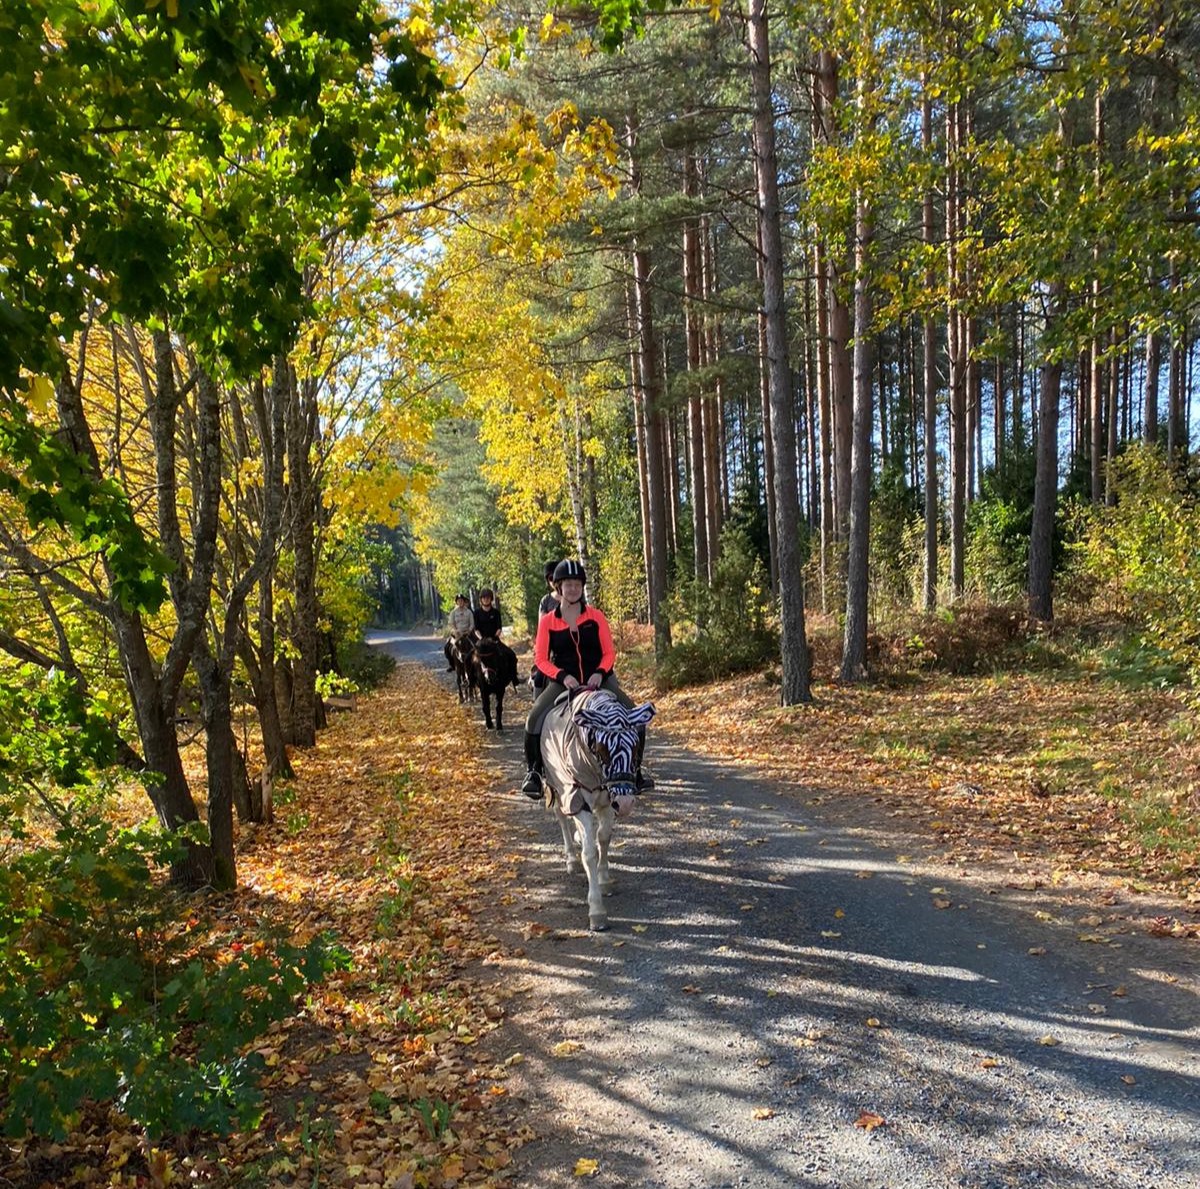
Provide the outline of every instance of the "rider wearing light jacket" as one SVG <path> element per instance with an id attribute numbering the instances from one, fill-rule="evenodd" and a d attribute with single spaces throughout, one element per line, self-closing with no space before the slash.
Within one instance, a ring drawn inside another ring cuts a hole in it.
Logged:
<path id="1" fill-rule="evenodd" d="M 527 770 L 521 791 L 533 799 L 540 799 L 542 766 L 540 747 L 540 734 L 544 718 L 562 693 L 585 685 L 592 689 L 605 688 L 624 706 L 633 710 L 634 704 L 620 686 L 614 674 L 615 652 L 607 619 L 601 611 L 586 604 L 582 594 L 586 577 L 583 566 L 575 560 L 564 560 L 554 570 L 554 580 L 559 596 L 559 606 L 540 617 L 535 646 L 535 666 L 547 679 L 546 687 L 536 699 L 526 720 L 524 745 Z M 639 788 L 649 787 L 649 781 L 638 768 Z"/>
<path id="2" fill-rule="evenodd" d="M 460 593 L 455 596 L 455 607 L 450 613 L 448 619 L 448 625 L 450 633 L 444 644 L 444 654 L 447 659 L 447 671 L 453 671 L 454 665 L 451 655 L 451 645 L 457 639 L 472 632 L 474 628 L 474 618 L 465 594 Z"/>

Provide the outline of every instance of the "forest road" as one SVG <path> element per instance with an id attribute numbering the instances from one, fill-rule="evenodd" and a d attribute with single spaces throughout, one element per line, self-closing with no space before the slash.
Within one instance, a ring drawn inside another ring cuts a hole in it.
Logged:
<path id="1" fill-rule="evenodd" d="M 519 794 L 521 718 L 530 704 L 525 690 L 511 697 L 506 735 L 485 734 L 477 706 L 465 708 L 507 778 L 486 803 L 506 846 L 523 856 L 520 883 L 510 904 L 496 904 L 492 928 L 516 946 L 518 956 L 483 969 L 513 990 L 506 1023 L 486 1041 L 497 1059 L 520 1052 L 508 1084 L 516 1121 L 526 1121 L 539 1136 L 516 1154 L 515 1185 L 537 1189 L 578 1185 L 656 1189 L 1000 1189 L 1007 1186 L 1185 1189 L 1200 1187 L 1200 941 L 1151 936 L 1132 920 L 1131 893 L 1067 887 L 1023 889 L 1006 885 L 1003 875 L 919 862 L 903 852 L 906 840 L 886 817 L 850 825 L 812 804 L 812 789 L 777 784 L 664 741 L 670 722 L 652 723 L 648 757 L 658 783 L 614 835 L 610 932 L 588 934 L 583 878 L 564 874 L 559 833 L 550 814 Z M 377 632 L 373 642 L 405 660 L 444 668 L 440 638 Z M 453 713 L 451 675 L 446 673 L 447 713 Z"/>

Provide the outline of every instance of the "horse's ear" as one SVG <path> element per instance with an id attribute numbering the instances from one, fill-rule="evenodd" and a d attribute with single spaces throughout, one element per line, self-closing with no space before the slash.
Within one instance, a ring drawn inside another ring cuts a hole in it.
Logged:
<path id="1" fill-rule="evenodd" d="M 652 703 L 644 703 L 629 712 L 628 716 L 632 725 L 643 726 L 649 722 L 656 714 L 656 709 Z"/>

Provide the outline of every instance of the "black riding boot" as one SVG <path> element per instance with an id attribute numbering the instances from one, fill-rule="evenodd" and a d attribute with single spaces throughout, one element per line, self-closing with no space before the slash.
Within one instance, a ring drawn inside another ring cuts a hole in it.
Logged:
<path id="1" fill-rule="evenodd" d="M 526 796 L 535 800 L 541 800 L 543 793 L 542 784 L 543 764 L 540 749 L 540 734 L 530 734 L 527 730 L 524 735 L 524 749 L 527 771 L 521 789 Z"/>
<path id="2" fill-rule="evenodd" d="M 645 728 L 639 728 L 635 759 L 635 786 L 638 792 L 655 788 L 654 778 L 644 771 L 642 765 L 642 760 L 645 744 Z"/>

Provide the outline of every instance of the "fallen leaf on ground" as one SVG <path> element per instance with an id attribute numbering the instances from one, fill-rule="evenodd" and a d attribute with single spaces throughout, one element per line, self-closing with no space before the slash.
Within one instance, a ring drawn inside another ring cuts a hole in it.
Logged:
<path id="1" fill-rule="evenodd" d="M 1037 1039 L 1037 1044 L 1044 1046 L 1051 1047 L 1059 1045 L 1061 1041 L 1052 1035 L 1045 1035 Z"/>
<path id="2" fill-rule="evenodd" d="M 574 1168 L 574 1176 L 579 1177 L 595 1176 L 599 1170 L 599 1164 L 598 1160 L 589 1158 L 580 1158 L 577 1162 Z"/>
<path id="3" fill-rule="evenodd" d="M 766 1107 L 754 1109 L 752 1117 L 756 1120 L 765 1120 L 775 1117 L 775 1112 L 772 1108 Z"/>
<path id="4" fill-rule="evenodd" d="M 875 1113 L 863 1110 L 855 1121 L 854 1126 L 869 1132 L 875 1129 L 886 1125 L 886 1119 L 882 1116 Z"/>

